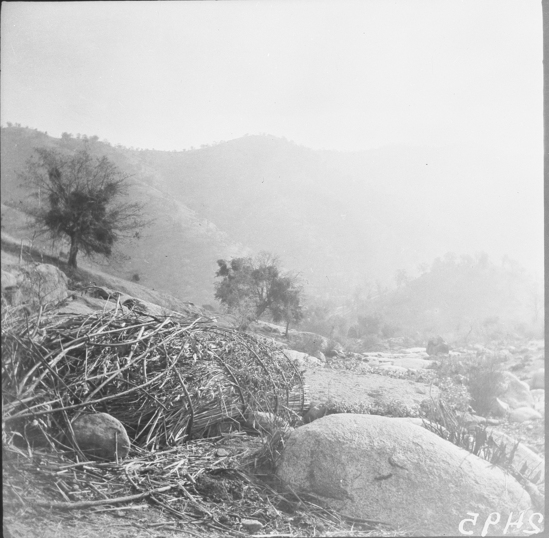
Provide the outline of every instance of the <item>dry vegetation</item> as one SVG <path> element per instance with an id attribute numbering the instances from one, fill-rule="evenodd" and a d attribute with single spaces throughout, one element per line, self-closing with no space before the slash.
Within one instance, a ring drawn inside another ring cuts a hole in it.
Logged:
<path id="1" fill-rule="evenodd" d="M 287 536 L 374 535 L 405 535 L 385 522 L 349 520 L 324 507 L 318 498 L 305 498 L 282 488 L 273 480 L 272 467 L 284 443 L 284 429 L 259 428 L 246 418 L 260 410 L 294 425 L 308 401 L 301 374 L 277 347 L 255 337 L 196 320 L 152 317 L 125 311 L 121 306 L 112 313 L 67 317 L 43 310 L 33 315 L 15 312 L 4 305 L 2 331 L 3 435 L 3 477 L 6 535 L 30 536 L 39 531 L 43 536 L 104 536 L 107 528 L 110 536 L 170 536 L 166 532 L 187 536 L 242 536 L 251 532 L 247 518 L 261 523 L 261 533 Z M 78 412 L 105 411 L 123 420 L 134 442 L 128 458 L 120 462 L 89 461 L 78 449 L 71 435 L 70 422 Z"/>

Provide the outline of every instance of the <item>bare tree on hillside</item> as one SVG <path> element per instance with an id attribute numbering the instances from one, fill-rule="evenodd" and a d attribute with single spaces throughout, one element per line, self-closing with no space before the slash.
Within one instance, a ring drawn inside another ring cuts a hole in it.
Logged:
<path id="1" fill-rule="evenodd" d="M 122 173 L 115 164 L 105 157 L 94 157 L 86 148 L 73 154 L 68 154 L 45 148 L 35 149 L 35 155 L 28 160 L 25 169 L 17 175 L 27 184 L 31 186 L 37 202 L 31 210 L 40 234 L 48 234 L 53 239 L 66 238 L 70 244 L 68 264 L 72 268 L 77 268 L 77 255 L 81 251 L 90 256 L 95 254 L 110 257 L 115 242 L 124 237 L 139 237 L 139 230 L 150 223 L 142 218 L 143 204 L 124 201 L 128 187 L 127 181 L 129 176 Z"/>

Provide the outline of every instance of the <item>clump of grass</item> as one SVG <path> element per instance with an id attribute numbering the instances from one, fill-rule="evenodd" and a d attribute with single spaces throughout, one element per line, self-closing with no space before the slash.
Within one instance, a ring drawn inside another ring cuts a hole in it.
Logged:
<path id="1" fill-rule="evenodd" d="M 495 440 L 485 424 L 471 423 L 467 414 L 458 412 L 440 398 L 426 413 L 423 409 L 422 415 L 424 427 L 438 436 L 507 471 L 521 483 L 527 482 L 538 483 L 542 477 L 540 469 L 530 469 L 525 461 L 519 468 L 515 460 L 516 453 L 520 443 L 519 441 L 509 442 Z"/>
<path id="2" fill-rule="evenodd" d="M 269 476 L 274 474 L 279 464 L 287 439 L 291 433 L 292 429 L 278 426 L 274 424 L 272 428 L 261 431 L 261 444 L 259 448 L 252 453 L 248 459 L 249 466 L 257 473 Z"/>

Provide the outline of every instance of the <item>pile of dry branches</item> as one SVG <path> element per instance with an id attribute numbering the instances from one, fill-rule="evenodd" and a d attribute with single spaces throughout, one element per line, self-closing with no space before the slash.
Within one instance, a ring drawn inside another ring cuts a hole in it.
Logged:
<path id="1" fill-rule="evenodd" d="M 149 449 L 157 449 L 231 429 L 252 413 L 265 410 L 293 423 L 309 404 L 304 383 L 299 371 L 278 347 L 254 336 L 219 327 L 209 321 L 170 317 L 152 317 L 120 309 L 88 316 L 64 316 L 41 312 L 32 316 L 18 316 L 6 320 L 2 327 L 2 385 L 4 441 L 36 430 L 51 443 L 60 443 L 60 432 L 70 437 L 70 421 L 83 412 L 106 412 L 123 422 L 134 445 Z"/>
<path id="2" fill-rule="evenodd" d="M 266 411 L 291 423 L 310 405 L 300 373 L 276 344 L 198 319 L 147 316 L 118 309 L 107 313 L 69 317 L 43 312 L 30 316 L 3 316 L 2 337 L 3 437 L 3 472 L 4 504 L 11 518 L 33 520 L 32 514 L 54 509 L 59 514 L 73 514 L 81 509 L 96 512 L 145 509 L 152 504 L 174 519 L 164 525 L 192 534 L 193 525 L 200 536 L 206 526 L 210 535 L 248 536 L 247 518 L 261 524 L 263 535 L 292 536 L 338 535 L 343 528 L 346 535 L 369 536 L 383 522 L 348 520 L 323 506 L 320 501 L 275 488 L 257 475 L 258 465 L 270 436 L 254 437 L 219 426 L 236 425 L 251 412 Z M 81 412 L 107 412 L 119 419 L 126 427 L 133 442 L 128 459 L 120 462 L 87 461 L 69 437 L 71 420 Z M 31 433 L 37 429 L 46 445 L 32 442 Z M 207 433 L 217 433 L 217 437 L 203 438 Z"/>

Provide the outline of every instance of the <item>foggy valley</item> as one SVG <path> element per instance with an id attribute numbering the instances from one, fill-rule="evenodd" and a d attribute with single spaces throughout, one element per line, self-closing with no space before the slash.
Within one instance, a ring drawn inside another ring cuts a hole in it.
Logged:
<path id="1" fill-rule="evenodd" d="M 458 339 L 475 327 L 479 332 L 487 320 L 498 320 L 499 329 L 541 332 L 543 319 L 540 253 L 542 230 L 535 227 L 535 217 L 541 198 L 536 188 L 515 192 L 521 161 L 512 155 L 471 148 L 391 148 L 350 153 L 313 150 L 274 136 L 254 135 L 193 150 L 170 152 L 131 149 L 99 141 L 97 137 L 63 135 L 60 140 L 30 128 L 2 127 L 2 230 L 17 239 L 29 238 L 23 214 L 31 199 L 18 182 L 16 172 L 32 154 L 33 148 L 45 146 L 67 152 L 87 146 L 96 154 L 107 156 L 132 178 L 131 198 L 145 203 L 145 214 L 154 220 L 137 241 L 122 247 L 123 259 L 102 263 L 103 270 L 127 279 L 138 274 L 140 284 L 198 304 L 214 304 L 214 278 L 217 259 L 252 256 L 264 250 L 279 257 L 284 268 L 298 274 L 311 311 L 322 305 L 327 318 L 338 319 L 337 335 L 346 339 L 349 329 L 364 315 L 379 317 L 396 334 L 446 334 Z M 307 327 L 325 332 L 330 322 L 326 319 L 322 330 L 310 319 Z M 44 241 L 40 246 L 53 253 Z"/>
<path id="2" fill-rule="evenodd" d="M 545 424 L 544 153 L 544 28 L 549 20 L 549 0 L 356 0 L 311 2 L 264 0 L 257 2 L 4 2 L 1 22 L 2 78 L 0 127 L 3 537 L 12 538 L 128 538 L 265 537 L 522 536 L 543 532 L 545 508 Z"/>

